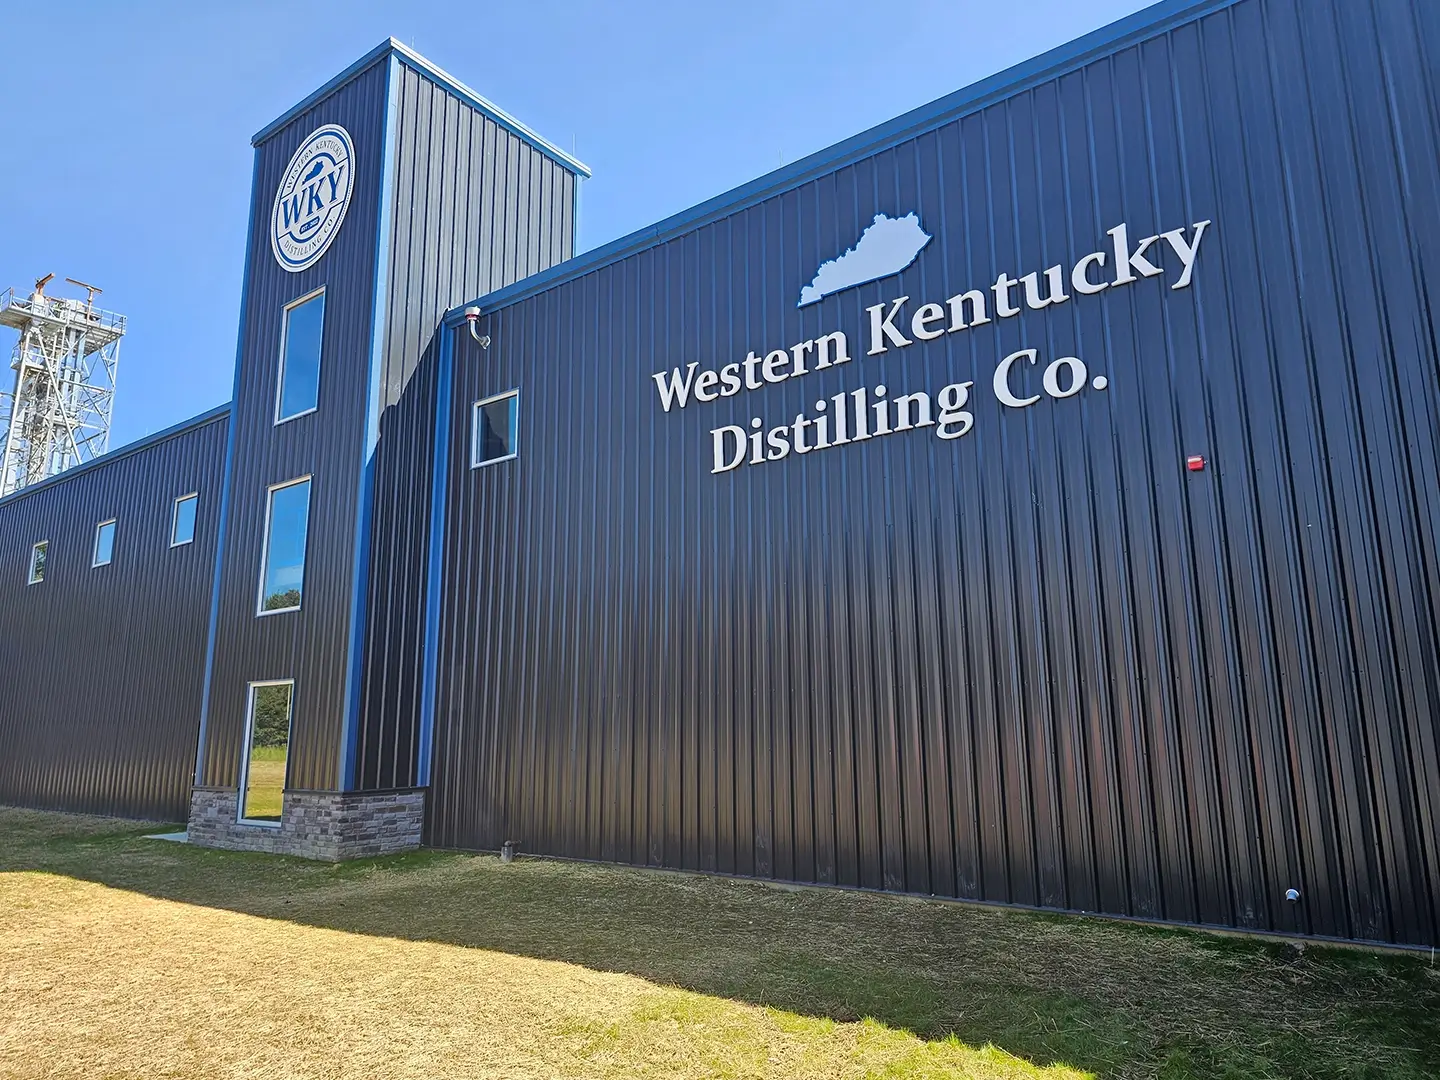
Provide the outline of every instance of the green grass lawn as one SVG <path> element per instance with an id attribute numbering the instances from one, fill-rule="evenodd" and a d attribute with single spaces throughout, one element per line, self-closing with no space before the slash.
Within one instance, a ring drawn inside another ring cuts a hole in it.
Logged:
<path id="1" fill-rule="evenodd" d="M 251 750 L 246 779 L 246 791 L 243 817 L 252 820 L 268 820 L 279 821 L 282 813 L 286 771 L 286 747 L 258 747 Z"/>
<path id="2" fill-rule="evenodd" d="M 432 852 L 335 866 L 141 840 L 135 824 L 0 809 L 0 1077 L 966 1076 L 971 1077 L 1440 1077 L 1440 974 L 1427 957 L 1311 947 L 833 890 L 778 889 L 748 882 L 526 859 L 504 866 L 496 858 Z"/>

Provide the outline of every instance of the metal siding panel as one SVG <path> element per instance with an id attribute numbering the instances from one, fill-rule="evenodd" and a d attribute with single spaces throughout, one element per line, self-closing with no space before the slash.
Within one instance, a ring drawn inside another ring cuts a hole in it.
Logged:
<path id="1" fill-rule="evenodd" d="M 253 234 L 247 258 L 248 289 L 235 411 L 237 446 L 231 483 L 232 514 L 222 556 L 221 599 L 202 784 L 232 787 L 237 784 L 248 682 L 261 678 L 295 678 L 297 683 L 288 788 L 334 790 L 339 787 L 360 473 L 363 452 L 386 93 L 386 63 L 380 63 L 294 119 L 257 148 L 256 219 L 264 222 L 280 175 L 299 143 L 314 128 L 329 121 L 345 125 L 355 143 L 356 177 L 351 207 L 324 258 L 298 275 L 281 270 L 269 251 L 268 231 Z M 313 474 L 303 610 L 263 619 L 255 615 L 268 485 L 306 474 Z M 318 411 L 276 427 L 273 421 L 283 305 L 323 285 L 327 291 Z"/>
<path id="2" fill-rule="evenodd" d="M 402 65 L 399 71 L 392 257 L 388 268 L 390 309 L 386 316 L 384 398 L 376 462 L 357 784 L 364 789 L 412 786 L 417 779 L 426 596 L 425 559 L 430 518 L 430 484 L 418 481 L 432 472 L 437 349 L 434 331 L 446 309 L 465 297 L 510 283 L 517 273 L 548 266 L 552 241 L 527 201 L 517 201 L 514 188 L 499 186 L 495 162 L 498 146 L 513 176 L 521 161 L 532 179 L 564 171 L 562 166 L 411 67 Z M 546 191 L 566 190 L 552 179 Z"/>
<path id="3" fill-rule="evenodd" d="M 120 450 L 75 474 L 0 501 L 0 609 L 6 612 L 6 633 L 0 643 L 0 660 L 9 674 L 0 720 L 0 803 L 168 821 L 186 818 L 203 684 L 205 644 L 228 425 L 227 412 L 136 451 Z M 175 497 L 198 491 L 195 542 L 171 549 L 171 516 Z M 97 523 L 117 519 L 113 563 L 91 569 Z M 45 582 L 27 586 L 31 546 L 42 538 L 50 541 Z"/>
<path id="4" fill-rule="evenodd" d="M 1427 270 L 1440 256 L 1440 201 L 1428 179 L 1440 140 L 1433 70 L 1440 20 L 1411 0 L 1358 4 L 1239 0 L 895 145 L 496 310 L 483 319 L 495 342 L 483 361 L 464 333 L 457 334 L 450 443 L 430 841 L 487 849 L 513 838 L 539 852 L 1241 927 L 1425 944 L 1440 925 L 1440 736 L 1439 363 L 1427 307 Z M 930 299 L 1108 247 L 1104 231 L 1123 220 L 1133 236 L 1214 220 L 1188 293 L 1151 279 L 874 358 L 864 357 L 865 307 L 901 295 Z M 885 381 L 893 393 L 975 378 L 976 430 L 952 445 L 917 434 L 714 477 L 704 462 L 710 426 L 790 413 L 841 390 Z M 746 397 L 663 415 L 650 396 L 650 373 L 693 361 L 716 365 L 840 326 L 850 335 L 853 364 Z M 904 274 L 795 311 L 792 293 L 821 260 L 847 248 L 875 213 L 919 210 L 936 239 Z M 1106 393 L 1016 412 L 984 400 L 995 361 L 1026 346 L 1084 357 L 1112 380 Z M 469 402 L 520 385 L 521 457 L 484 470 L 468 469 Z M 513 206 L 529 173 L 510 155 L 499 165 Z M 1190 452 L 1211 458 L 1204 474 L 1183 471 Z"/>

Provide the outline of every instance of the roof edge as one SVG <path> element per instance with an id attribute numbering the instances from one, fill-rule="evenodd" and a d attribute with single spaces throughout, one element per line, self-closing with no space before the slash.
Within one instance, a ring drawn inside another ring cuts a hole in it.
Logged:
<path id="1" fill-rule="evenodd" d="M 418 53 L 392 37 L 387 39 L 263 127 L 251 137 L 252 146 L 257 146 L 270 137 L 296 117 L 356 78 L 380 61 L 393 54 L 410 67 L 447 90 L 568 170 L 585 179 L 593 175 L 588 166 L 552 143 L 465 84 Z"/>
<path id="2" fill-rule="evenodd" d="M 389 55 L 397 42 L 390 37 L 290 107 L 254 134 L 251 139 L 252 146 L 258 146 L 299 115 L 353 80 Z"/>
<path id="3" fill-rule="evenodd" d="M 435 81 L 568 170 L 583 178 L 592 177 L 592 170 L 573 155 L 564 151 L 519 120 L 429 60 L 392 38 L 390 45 L 403 62 Z"/>
<path id="4" fill-rule="evenodd" d="M 0 507 L 16 502 L 27 496 L 60 484 L 79 475 L 154 446 L 162 442 L 205 426 L 229 415 L 232 410 L 232 402 L 225 403 L 156 432 L 138 439 L 34 484 L 28 485 L 0 498 Z"/>
<path id="5" fill-rule="evenodd" d="M 859 159 L 939 127 L 1028 88 L 1057 77 L 1140 40 L 1163 33 L 1239 2 L 1235 0 L 1163 0 L 1132 14 L 880 124 L 655 223 L 445 312 L 444 324 L 453 327 L 463 320 L 463 309 L 478 306 L 485 314 L 615 262 L 629 255 L 739 211 Z"/>

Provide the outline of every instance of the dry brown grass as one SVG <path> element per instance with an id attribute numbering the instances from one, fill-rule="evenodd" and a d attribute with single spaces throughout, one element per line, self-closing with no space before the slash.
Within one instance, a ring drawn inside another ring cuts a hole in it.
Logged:
<path id="1" fill-rule="evenodd" d="M 0 1078 L 80 1077 L 997 1077 L 1422 1077 L 1436 1075 L 1440 981 L 1421 959 L 1281 946 L 1077 919 L 1048 918 L 867 894 L 777 890 L 749 883 L 604 867 L 433 853 L 338 867 L 139 840 L 137 825 L 0 809 Z"/>
<path id="2" fill-rule="evenodd" d="M 1035 1068 L 1001 1051 L 921 1039 L 874 1022 L 837 1023 L 661 986 L 637 977 L 480 949 L 351 933 L 181 903 L 43 872 L 0 872 L 0 1078 L 186 1077 L 246 1078 L 417 1077 L 806 1077 L 919 1076 L 1074 1078 L 1083 1074 L 1063 1067 Z"/>

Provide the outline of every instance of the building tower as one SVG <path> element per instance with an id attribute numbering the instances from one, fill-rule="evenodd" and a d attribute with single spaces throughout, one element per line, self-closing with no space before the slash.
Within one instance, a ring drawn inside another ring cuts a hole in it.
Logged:
<path id="1" fill-rule="evenodd" d="M 13 391 L 0 391 L 0 430 L 3 434 L 3 455 L 0 459 L 0 498 L 100 455 L 108 449 L 119 347 L 126 323 L 124 316 L 97 308 L 93 301 L 101 289 L 69 278 L 64 280 L 88 292 L 85 300 L 47 296 L 43 290 L 55 275 L 48 274 L 38 280 L 28 298 L 11 289 L 0 294 L 0 324 L 20 332 L 10 363 L 15 373 Z"/>

